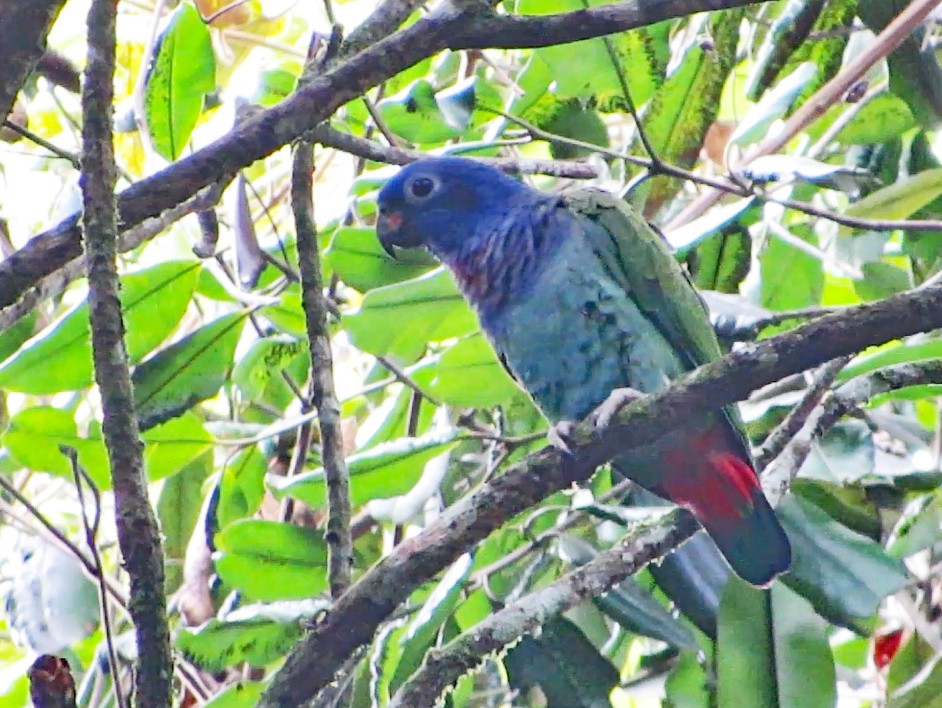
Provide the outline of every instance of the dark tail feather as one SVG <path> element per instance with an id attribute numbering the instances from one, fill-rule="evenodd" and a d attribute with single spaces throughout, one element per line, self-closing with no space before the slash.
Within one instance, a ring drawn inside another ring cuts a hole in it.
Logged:
<path id="1" fill-rule="evenodd" d="M 720 551 L 736 574 L 754 586 L 768 586 L 776 576 L 787 571 L 791 562 L 791 549 L 788 537 L 761 491 L 757 489 L 752 496 L 752 512 L 731 524 L 728 519 L 713 520 L 709 518 L 698 519 L 715 542 Z"/>
<path id="2" fill-rule="evenodd" d="M 707 456 L 704 465 L 694 472 L 665 479 L 662 484 L 663 490 L 670 499 L 689 508 L 714 541 L 734 572 L 749 583 L 759 586 L 768 585 L 779 574 L 788 570 L 792 558 L 788 538 L 762 492 L 756 475 L 750 463 L 733 453 L 721 452 Z"/>

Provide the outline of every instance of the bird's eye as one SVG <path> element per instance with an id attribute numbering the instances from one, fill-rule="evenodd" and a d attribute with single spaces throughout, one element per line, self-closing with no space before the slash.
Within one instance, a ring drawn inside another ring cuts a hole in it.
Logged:
<path id="1" fill-rule="evenodd" d="M 435 183 L 430 177 L 418 177 L 411 183 L 410 188 L 412 196 L 419 199 L 423 199 L 429 196 L 433 191 L 435 187 Z"/>

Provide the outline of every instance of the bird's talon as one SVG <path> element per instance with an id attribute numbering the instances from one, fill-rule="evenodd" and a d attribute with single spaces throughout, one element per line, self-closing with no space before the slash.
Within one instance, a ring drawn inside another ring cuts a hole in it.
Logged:
<path id="1" fill-rule="evenodd" d="M 550 444 L 557 449 L 566 454 L 572 454 L 569 442 L 571 441 L 576 425 L 573 421 L 561 421 L 550 426 L 547 432 L 547 437 Z"/>
<path id="2" fill-rule="evenodd" d="M 645 395 L 633 388 L 620 388 L 614 390 L 604 402 L 597 407 L 593 413 L 593 421 L 595 426 L 598 431 L 604 431 L 624 408 L 641 398 Z"/>

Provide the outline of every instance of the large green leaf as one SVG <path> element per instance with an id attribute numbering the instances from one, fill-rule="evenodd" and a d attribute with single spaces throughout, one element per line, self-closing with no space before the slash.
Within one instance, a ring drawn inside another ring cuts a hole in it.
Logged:
<path id="1" fill-rule="evenodd" d="M 739 40 L 740 24 L 743 15 L 741 9 L 714 14 L 708 25 L 714 47 L 707 51 L 696 45 L 688 50 L 680 65 L 655 92 L 646 111 L 644 124 L 648 139 L 658 159 L 684 167 L 693 165 L 703 145 L 707 131 L 717 116 L 721 94 L 727 78 L 734 65 L 735 48 Z M 656 212 L 666 200 L 681 188 L 682 183 L 677 179 L 657 177 L 648 181 L 631 197 L 636 201 L 645 193 L 645 213 L 650 216 Z"/>
<path id="2" fill-rule="evenodd" d="M 443 433 L 432 433 L 419 438 L 403 438 L 375 445 L 367 450 L 350 456 L 346 459 L 350 480 L 350 494 L 352 503 L 357 506 L 373 499 L 389 498 L 403 494 L 411 489 L 421 476 L 426 462 L 450 449 L 456 444 L 457 429 Z M 315 509 L 325 507 L 327 495 L 324 468 L 318 469 L 288 478 L 271 475 L 267 477 L 267 484 L 278 499 L 291 495 Z"/>
<path id="3" fill-rule="evenodd" d="M 435 262 L 422 251 L 411 249 L 401 251 L 396 260 L 391 259 L 382 248 L 376 236 L 375 229 L 344 227 L 336 230 L 324 257 L 326 263 L 345 283 L 362 292 L 414 278 L 434 267 Z"/>
<path id="4" fill-rule="evenodd" d="M 87 298 L 24 344 L 0 366 L 0 388 L 31 394 L 46 394 L 83 388 L 91 383 L 93 374 Z M 188 307 L 201 266 L 191 261 L 168 261 L 123 277 L 120 295 L 126 331 L 125 340 L 130 361 L 136 362 L 160 344 L 176 327 Z"/>
<path id="5" fill-rule="evenodd" d="M 886 553 L 880 545 L 840 524 L 805 498 L 789 494 L 782 501 L 776 512 L 792 543 L 793 557 L 791 571 L 782 578 L 785 584 L 809 600 L 820 614 L 833 622 L 854 628 L 876 611 L 878 603 L 885 597 L 901 589 L 909 579 L 903 564 Z"/>
<path id="6" fill-rule="evenodd" d="M 202 111 L 204 96 L 215 89 L 215 58 L 209 31 L 196 9 L 188 3 L 181 3 L 158 39 L 154 59 L 146 78 L 144 93 L 144 109 L 147 126 L 155 150 L 168 160 L 175 160 L 185 147 Z"/>
<path id="7" fill-rule="evenodd" d="M 439 359 L 436 378 L 432 381 L 431 392 L 443 402 L 451 405 L 463 407 L 484 407 L 500 404 L 520 394 L 520 390 L 497 358 L 488 341 L 479 333 L 458 341 L 444 352 Z"/>
<path id="8" fill-rule="evenodd" d="M 223 671 L 227 667 L 245 662 L 254 667 L 264 667 L 285 655 L 303 633 L 302 621 L 313 617 L 328 604 L 324 601 L 312 601 L 304 600 L 245 605 L 227 613 L 224 619 L 212 619 L 196 628 L 182 628 L 176 636 L 176 645 L 189 659 L 205 670 L 215 672 Z"/>
<path id="9" fill-rule="evenodd" d="M 165 481 L 161 487 L 156 506 L 163 542 L 163 548 L 166 559 L 166 587 L 168 593 L 177 589 L 182 581 L 185 553 L 203 504 L 202 486 L 213 467 L 212 450 L 208 450 L 190 463 L 177 474 Z"/>
<path id="10" fill-rule="evenodd" d="M 910 177 L 902 179 L 870 194 L 847 207 L 845 213 L 850 216 L 861 218 L 884 219 L 905 219 L 940 196 L 942 192 L 942 167 L 923 171 Z"/>
<path id="11" fill-rule="evenodd" d="M 358 311 L 346 316 L 344 322 L 351 340 L 358 348 L 375 355 L 396 354 L 405 360 L 413 360 L 419 355 L 429 341 L 438 341 L 467 334 L 478 328 L 476 318 L 460 294 L 450 274 L 445 269 L 438 269 L 414 279 L 373 290 L 366 294 Z"/>
<path id="12" fill-rule="evenodd" d="M 634 103 L 639 106 L 648 99 L 662 80 L 668 52 L 667 40 L 668 22 L 610 36 L 609 40 L 593 39 L 534 50 L 534 56 L 540 58 L 549 68 L 555 83 L 554 92 L 559 98 L 584 98 L 595 97 L 604 102 L 622 96 L 622 80 L 626 81 Z M 516 10 L 522 14 L 538 14 L 567 12 L 607 4 L 605 0 L 518 0 Z"/>
<path id="13" fill-rule="evenodd" d="M 777 699 L 775 653 L 770 598 L 768 592 L 752 587 L 731 574 L 721 601 L 718 624 L 717 655 L 717 684 L 718 706 L 749 706 L 753 708 L 779 708 Z"/>
<path id="14" fill-rule="evenodd" d="M 24 409 L 13 417 L 2 437 L 3 444 L 23 466 L 36 471 L 44 471 L 71 479 L 73 475 L 69 462 L 59 450 L 61 444 L 77 449 L 80 462 L 100 489 L 111 489 L 111 480 L 100 424 L 96 421 L 89 425 L 87 433 L 80 436 L 72 412 L 49 407 L 32 407 Z M 199 419 L 189 414 L 150 429 L 143 434 L 145 468 L 151 481 L 175 475 L 211 447 L 211 439 Z"/>
<path id="15" fill-rule="evenodd" d="M 135 390 L 135 403 L 141 427 L 145 429 L 179 415 L 201 401 L 214 396 L 225 381 L 227 371 L 231 366 L 246 314 L 241 311 L 222 316 L 188 335 L 135 368 L 132 377 Z"/>
<path id="16" fill-rule="evenodd" d="M 761 305 L 771 310 L 782 310 L 795 309 L 817 304 L 820 300 L 824 285 L 824 273 L 822 263 L 819 259 L 771 235 L 768 244 L 761 257 Z M 795 229 L 796 235 L 814 243 L 816 237 L 809 229 L 801 227 Z"/>
<path id="17" fill-rule="evenodd" d="M 539 686 L 549 706 L 572 708 L 606 708 L 610 705 L 609 694 L 618 683 L 618 673 L 614 667 L 573 623 L 560 615 L 544 624 L 538 636 L 526 636 L 507 652 L 503 660 L 507 671 L 510 684 L 516 690 L 524 693 L 532 687 Z"/>
<path id="18" fill-rule="evenodd" d="M 218 552 L 214 557 L 215 569 L 225 583 L 240 590 L 253 599 L 266 601 L 313 598 L 327 588 L 327 546 L 322 532 L 312 528 L 304 528 L 285 523 L 251 519 L 243 519 L 229 525 L 216 534 L 215 541 Z"/>

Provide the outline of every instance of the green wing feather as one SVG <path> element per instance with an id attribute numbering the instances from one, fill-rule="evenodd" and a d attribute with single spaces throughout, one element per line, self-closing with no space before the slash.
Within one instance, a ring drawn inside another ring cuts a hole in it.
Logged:
<path id="1" fill-rule="evenodd" d="M 723 356 L 723 352 L 709 319 L 708 311 L 685 271 L 675 259 L 662 235 L 623 201 L 608 193 L 591 189 L 576 189 L 565 192 L 562 199 L 570 210 L 600 227 L 596 229 L 586 228 L 584 233 L 607 270 L 622 286 L 649 320 L 682 355 L 691 370 Z M 726 416 L 742 442 L 743 450 L 749 460 L 749 448 L 737 408 L 732 406 L 725 409 Z"/>

